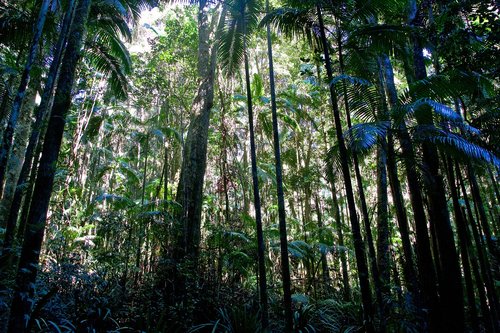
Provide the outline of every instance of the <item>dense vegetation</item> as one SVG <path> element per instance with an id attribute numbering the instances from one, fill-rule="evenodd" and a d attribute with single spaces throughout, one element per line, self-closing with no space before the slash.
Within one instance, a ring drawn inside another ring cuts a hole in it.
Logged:
<path id="1" fill-rule="evenodd" d="M 88 0 L 19 0 L 0 1 L 0 331 L 11 332 L 500 332 L 500 246 L 497 238 L 500 232 L 500 153 L 499 66 L 500 24 L 498 2 L 478 0 L 340 0 L 232 0 L 218 1 Z"/>

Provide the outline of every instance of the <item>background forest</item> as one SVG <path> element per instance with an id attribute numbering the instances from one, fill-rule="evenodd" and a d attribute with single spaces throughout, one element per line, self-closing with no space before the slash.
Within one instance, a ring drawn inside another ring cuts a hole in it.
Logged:
<path id="1" fill-rule="evenodd" d="M 500 332 L 500 244 L 500 163 L 499 56 L 500 21 L 498 1 L 470 0 L 280 0 L 170 1 L 134 0 L 0 0 L 0 332 Z"/>

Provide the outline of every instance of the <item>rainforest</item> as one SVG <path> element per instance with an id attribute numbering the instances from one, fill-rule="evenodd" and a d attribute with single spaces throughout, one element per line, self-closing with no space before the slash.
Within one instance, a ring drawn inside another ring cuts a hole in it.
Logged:
<path id="1" fill-rule="evenodd" d="M 0 332 L 79 332 L 364 333 L 500 332 L 500 70 L 500 3 L 493 0 L 0 0 Z"/>

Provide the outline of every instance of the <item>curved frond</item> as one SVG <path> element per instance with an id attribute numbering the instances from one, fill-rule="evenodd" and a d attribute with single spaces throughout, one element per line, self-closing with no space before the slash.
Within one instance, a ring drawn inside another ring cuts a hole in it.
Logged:
<path id="1" fill-rule="evenodd" d="M 401 105 L 393 109 L 391 112 L 396 124 L 399 124 L 407 118 L 414 115 L 419 112 L 423 106 L 431 107 L 435 114 L 436 114 L 447 120 L 454 122 L 462 122 L 462 117 L 454 110 L 446 105 L 438 102 L 434 100 L 427 98 L 422 98 L 414 102 Z"/>
<path id="2" fill-rule="evenodd" d="M 94 43 L 86 43 L 85 54 L 86 52 L 85 60 L 89 61 L 94 67 L 98 71 L 108 76 L 108 86 L 112 91 L 115 97 L 119 99 L 125 99 L 128 94 L 128 84 L 125 69 L 128 65 L 124 65 L 120 59 L 112 53 L 110 49 L 105 45 Z"/>
<path id="3" fill-rule="evenodd" d="M 341 74 L 333 78 L 333 79 L 330 83 L 331 85 L 335 85 L 343 81 L 347 81 L 351 84 L 370 85 L 372 84 L 367 80 L 345 74 Z"/>
<path id="4" fill-rule="evenodd" d="M 299 9 L 295 8 L 279 8 L 267 14 L 261 21 L 259 25 L 262 27 L 268 24 L 272 25 L 277 31 L 282 33 L 289 38 L 304 37 L 313 47 L 320 49 L 321 43 L 319 40 L 319 29 L 316 22 L 314 8 Z"/>
<path id="5" fill-rule="evenodd" d="M 489 151 L 475 144 L 456 134 L 444 131 L 445 130 L 439 130 L 433 135 L 426 137 L 426 140 L 435 144 L 447 152 L 457 155 L 465 159 L 474 159 L 495 165 L 497 168 L 500 167 L 500 159 Z"/>
<path id="6" fill-rule="evenodd" d="M 349 35 L 347 43 L 347 47 L 352 48 L 359 48 L 367 50 L 373 54 L 385 53 L 386 54 L 394 54 L 396 50 L 402 50 L 408 45 L 411 28 L 400 25 L 379 24 L 375 25 L 365 25 L 355 28 Z"/>
<path id="7" fill-rule="evenodd" d="M 33 14 L 28 10 L 19 8 L 8 1 L 2 1 L 0 4 L 0 43 L 6 45 L 10 44 L 21 45 L 25 43 L 29 38 L 29 34 L 25 33 L 28 31 L 32 32 L 33 24 Z"/>
<path id="8" fill-rule="evenodd" d="M 95 14 L 94 19 L 89 20 L 88 29 L 90 33 L 89 35 L 91 36 L 95 33 L 105 33 L 116 36 L 121 36 L 127 40 L 127 41 L 131 41 L 132 37 L 131 31 L 127 23 L 125 18 L 121 16 L 119 10 L 115 9 L 114 11 L 112 10 L 104 11 L 99 8 L 94 8 Z"/>
<path id="9" fill-rule="evenodd" d="M 227 3 L 228 12 L 225 18 L 224 26 L 219 34 L 218 49 L 218 56 L 224 71 L 229 75 L 234 75 L 237 71 L 243 59 L 244 46 L 252 32 L 257 26 L 260 9 L 259 1 L 253 0 L 232 0 Z"/>
<path id="10" fill-rule="evenodd" d="M 364 153 L 370 150 L 378 143 L 379 139 L 385 137 L 388 129 L 390 128 L 390 122 L 386 121 L 382 121 L 383 122 L 363 123 L 354 125 L 348 130 L 344 134 L 346 146 L 349 150 L 355 153 Z"/>
<path id="11" fill-rule="evenodd" d="M 352 116 L 364 123 L 372 122 L 376 121 L 378 112 L 381 107 L 381 100 L 379 92 L 375 86 L 371 85 L 354 84 L 354 85 L 347 85 L 347 98 Z M 340 97 L 344 99 L 344 96 Z"/>

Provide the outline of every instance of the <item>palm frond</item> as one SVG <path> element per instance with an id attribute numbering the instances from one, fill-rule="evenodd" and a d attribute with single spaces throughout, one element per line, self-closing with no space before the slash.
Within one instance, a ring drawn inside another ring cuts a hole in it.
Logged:
<path id="1" fill-rule="evenodd" d="M 446 105 L 438 102 L 429 98 L 421 98 L 412 103 L 404 104 L 398 106 L 391 111 L 392 116 L 396 124 L 399 124 L 411 116 L 415 116 L 416 113 L 420 112 L 424 106 L 431 107 L 435 114 L 441 116 L 443 119 L 454 122 L 463 122 L 462 117 L 454 110 Z"/>
<path id="2" fill-rule="evenodd" d="M 94 2 L 94 7 L 106 10 L 107 9 L 118 12 L 121 17 L 125 18 L 128 23 L 134 24 L 139 21 L 141 12 L 143 9 L 147 9 L 152 8 L 158 4 L 158 0 L 99 0 Z"/>
<path id="3" fill-rule="evenodd" d="M 381 100 L 379 92 L 375 86 L 371 85 L 364 85 L 356 84 L 347 86 L 347 92 L 346 96 L 341 96 L 341 98 L 347 97 L 347 101 L 349 105 L 352 116 L 362 122 L 374 122 L 377 118 L 378 111 L 381 107 Z"/>
<path id="4" fill-rule="evenodd" d="M 227 19 L 225 28 L 219 33 L 220 37 L 217 54 L 223 68 L 227 75 L 234 75 L 238 69 L 242 61 L 244 49 L 243 49 L 245 34 L 244 34 L 242 22 L 238 20 L 234 20 Z"/>
<path id="5" fill-rule="evenodd" d="M 330 85 L 335 85 L 343 81 L 347 81 L 351 84 L 370 85 L 372 84 L 367 80 L 345 74 L 341 74 L 333 78 L 331 82 L 330 81 Z"/>
<path id="6" fill-rule="evenodd" d="M 371 150 L 379 141 L 379 139 L 385 137 L 390 126 L 390 122 L 386 121 L 380 121 L 382 122 L 363 123 L 354 125 L 348 130 L 344 134 L 345 142 L 348 149 L 354 153 L 359 154 L 365 153 Z"/>
<path id="7" fill-rule="evenodd" d="M 366 50 L 373 54 L 378 54 L 382 53 L 389 54 L 394 54 L 396 50 L 404 49 L 408 45 L 411 28 L 399 25 L 379 24 L 374 25 L 364 25 L 357 27 L 349 34 L 347 44 L 346 42 L 347 47 L 352 49 L 356 47 Z"/>
<path id="8" fill-rule="evenodd" d="M 340 151 L 339 147 L 338 142 L 334 143 L 327 152 L 325 159 L 326 169 L 328 177 L 333 177 L 340 169 L 341 171 L 341 165 L 342 165 L 340 157 Z"/>
<path id="9" fill-rule="evenodd" d="M 118 36 L 110 34 L 104 33 L 97 33 L 94 37 L 94 41 L 95 43 L 103 45 L 109 49 L 111 54 L 119 60 L 125 74 L 130 74 L 132 71 L 132 61 L 129 53 L 127 48 L 123 42 Z"/>
<path id="10" fill-rule="evenodd" d="M 357 1 L 347 2 L 341 6 L 333 6 L 335 11 L 346 21 L 355 20 L 363 22 L 369 22 L 375 17 L 381 18 L 387 16 L 394 16 L 398 15 L 405 10 L 405 3 L 397 0 L 373 0 L 369 1 Z"/>
<path id="11" fill-rule="evenodd" d="M 110 35 L 121 36 L 130 42 L 132 38 L 132 34 L 127 22 L 126 10 L 118 0 L 106 0 L 109 2 L 93 3 L 91 10 L 90 18 L 88 25 L 88 29 L 90 34 L 99 32 L 100 33 L 104 32 L 110 34 Z"/>
<path id="12" fill-rule="evenodd" d="M 0 4 L 0 43 L 7 45 L 23 45 L 31 37 L 26 33 L 32 31 L 34 16 L 35 14 L 26 9 L 15 6 L 10 1 L 2 1 Z"/>
<path id="13" fill-rule="evenodd" d="M 120 59 L 111 52 L 110 48 L 105 45 L 87 41 L 85 51 L 86 55 L 84 59 L 91 63 L 97 71 L 101 72 L 109 77 L 108 82 L 108 86 L 111 90 L 116 98 L 121 99 L 125 99 L 128 94 L 128 84 L 125 69 L 127 65 L 124 65 Z"/>
<path id="14" fill-rule="evenodd" d="M 253 0 L 231 0 L 226 3 L 228 10 L 223 28 L 219 33 L 218 50 L 218 55 L 224 71 L 229 75 L 234 75 L 237 71 L 242 61 L 245 43 L 247 43 L 252 32 L 257 26 L 260 9 L 259 1 Z"/>
<path id="15" fill-rule="evenodd" d="M 426 136 L 425 140 L 434 143 L 448 153 L 456 155 L 466 160 L 473 159 L 493 164 L 496 168 L 500 167 L 500 159 L 489 151 L 477 145 L 454 133 L 452 133 L 442 130 L 438 130 L 431 134 L 433 135 Z"/>
<path id="16" fill-rule="evenodd" d="M 261 21 L 259 25 L 262 27 L 268 24 L 272 25 L 278 32 L 283 33 L 286 37 L 291 38 L 304 37 L 311 45 L 317 49 L 321 49 L 321 43 L 319 40 L 319 29 L 316 22 L 314 9 L 308 8 L 302 9 L 294 8 L 279 8 L 267 14 Z"/>

